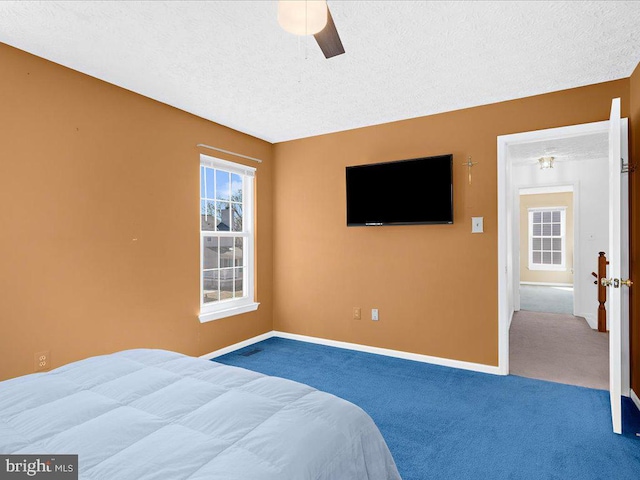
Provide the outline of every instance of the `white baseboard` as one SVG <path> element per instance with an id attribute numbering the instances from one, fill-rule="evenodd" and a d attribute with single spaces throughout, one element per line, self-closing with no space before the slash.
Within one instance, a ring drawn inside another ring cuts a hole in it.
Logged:
<path id="1" fill-rule="evenodd" d="M 211 360 L 211 359 L 224 355 L 259 342 L 265 340 L 274 336 L 274 331 L 270 331 L 265 333 L 248 339 L 212 352 L 203 355 L 198 358 L 201 358 Z"/>
<path id="2" fill-rule="evenodd" d="M 273 337 L 296 340 L 311 343 L 370 353 L 426 363 L 472 371 L 497 375 L 503 375 L 497 366 L 493 366 L 482 364 L 425 355 L 351 343 L 277 331 L 271 331 L 265 333 L 223 348 L 201 356 L 201 358 L 210 360 Z"/>
<path id="3" fill-rule="evenodd" d="M 277 331 L 274 331 L 274 336 L 282 338 L 295 340 L 324 345 L 392 357 L 432 364 L 454 368 L 498 375 L 500 367 L 463 361 L 425 355 L 383 348 L 345 342 Z"/>
<path id="4" fill-rule="evenodd" d="M 634 391 L 632 388 L 630 391 L 630 397 L 637 408 L 640 410 L 640 399 Z"/>
<path id="5" fill-rule="evenodd" d="M 522 281 L 521 280 L 520 285 L 525 285 L 544 286 L 548 286 L 567 287 L 571 287 L 575 286 L 572 284 L 566 283 L 562 283 L 540 282 L 526 282 Z"/>

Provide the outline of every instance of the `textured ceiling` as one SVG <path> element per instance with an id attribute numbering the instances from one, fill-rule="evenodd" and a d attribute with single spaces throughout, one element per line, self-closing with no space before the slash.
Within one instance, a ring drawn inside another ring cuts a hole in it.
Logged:
<path id="1" fill-rule="evenodd" d="M 355 128 L 628 77 L 640 59 L 640 2 L 566 2 L 329 1 L 330 8 L 347 53 L 329 60 L 324 58 L 312 37 L 297 37 L 283 31 L 278 25 L 276 1 L 161 2 L 0 2 L 0 41 L 243 132 L 275 142 Z"/>
<path id="2" fill-rule="evenodd" d="M 554 156 L 554 162 L 594 160 L 608 158 L 608 133 L 591 134 L 553 140 L 549 140 L 510 145 L 508 148 L 509 159 L 515 166 L 535 165 L 538 163 L 538 159 L 543 156 Z"/>

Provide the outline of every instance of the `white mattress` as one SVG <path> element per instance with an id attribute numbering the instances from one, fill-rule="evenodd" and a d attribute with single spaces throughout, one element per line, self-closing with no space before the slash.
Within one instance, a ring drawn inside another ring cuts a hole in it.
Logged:
<path id="1" fill-rule="evenodd" d="M 348 479 L 391 480 L 400 479 L 392 457 L 377 427 L 364 411 L 349 402 L 302 384 L 168 351 L 140 349 L 91 358 L 70 364 L 47 373 L 29 375 L 0 383 L 0 454 L 79 454 L 80 479 L 137 480 L 157 479 L 260 480 Z"/>

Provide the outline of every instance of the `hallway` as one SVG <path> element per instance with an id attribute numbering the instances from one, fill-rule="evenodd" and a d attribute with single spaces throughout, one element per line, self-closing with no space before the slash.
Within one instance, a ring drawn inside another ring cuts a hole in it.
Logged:
<path id="1" fill-rule="evenodd" d="M 520 306 L 521 310 L 572 315 L 574 311 L 573 308 L 573 287 L 569 286 L 564 287 L 558 286 L 524 285 L 520 284 Z"/>
<path id="2" fill-rule="evenodd" d="M 609 381 L 608 334 L 591 329 L 583 318 L 571 315 L 525 311 L 518 311 L 514 315 L 510 329 L 510 374 L 526 377 L 605 390 L 609 390 Z"/>

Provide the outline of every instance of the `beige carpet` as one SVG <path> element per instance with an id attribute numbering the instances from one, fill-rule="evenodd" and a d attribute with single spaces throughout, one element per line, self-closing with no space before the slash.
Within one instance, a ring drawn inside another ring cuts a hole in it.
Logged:
<path id="1" fill-rule="evenodd" d="M 521 311 L 514 314 L 510 330 L 510 373 L 514 375 L 605 390 L 609 390 L 608 355 L 608 334 L 591 329 L 583 318 L 569 315 Z"/>

